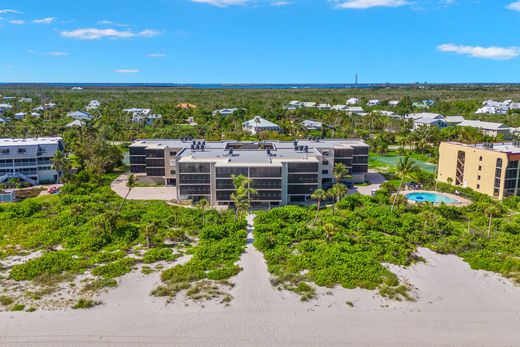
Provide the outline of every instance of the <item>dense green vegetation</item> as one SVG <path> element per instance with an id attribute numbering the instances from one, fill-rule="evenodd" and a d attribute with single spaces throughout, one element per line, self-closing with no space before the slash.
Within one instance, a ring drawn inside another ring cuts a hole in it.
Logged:
<path id="1" fill-rule="evenodd" d="M 421 131 L 411 132 L 412 121 L 382 116 L 378 111 L 389 110 L 401 115 L 413 112 L 438 112 L 448 116 L 461 115 L 467 118 L 501 122 L 513 127 L 520 126 L 520 113 L 512 111 L 507 115 L 475 115 L 474 113 L 485 99 L 520 99 L 520 90 L 514 86 L 420 86 L 366 89 L 296 89 L 280 90 L 258 89 L 228 89 L 222 90 L 178 88 L 88 88 L 81 91 L 59 88 L 3 86 L 0 90 L 1 95 L 33 97 L 33 104 L 15 104 L 14 108 L 5 112 L 2 117 L 12 117 L 15 112 L 28 111 L 38 105 L 51 101 L 57 104 L 56 109 L 43 111 L 41 118 L 27 117 L 22 120 L 13 120 L 0 126 L 0 137 L 20 137 L 50 135 L 63 135 L 72 151 L 81 154 L 80 164 L 84 166 L 102 167 L 114 161 L 103 161 L 104 157 L 117 155 L 97 140 L 130 141 L 139 138 L 179 138 L 187 135 L 208 140 L 233 139 L 239 140 L 266 139 L 286 139 L 303 138 L 313 135 L 325 137 L 358 137 L 367 140 L 378 154 L 388 152 L 388 146 L 396 145 L 406 150 L 429 155 L 436 161 L 438 142 L 445 140 L 455 140 L 465 142 L 479 142 L 492 139 L 472 128 L 451 127 L 441 130 L 425 127 Z M 283 108 L 292 100 L 310 101 L 333 104 L 343 104 L 350 97 L 358 97 L 368 116 L 349 116 L 342 112 L 313 109 L 302 109 L 290 111 Z M 266 132 L 253 136 L 241 130 L 241 123 L 259 114 L 278 124 L 285 130 L 284 134 Z M 66 128 L 71 119 L 66 117 L 68 111 L 83 110 L 92 99 L 100 100 L 101 106 L 96 110 L 90 111 L 96 118 L 84 129 Z M 149 108 L 156 114 L 162 114 L 162 118 L 149 125 L 131 122 L 131 116 L 121 110 L 132 107 Z M 314 119 L 329 125 L 321 131 L 308 131 L 299 124 L 303 119 Z M 228 117 L 213 116 L 212 111 L 227 107 L 245 108 Z M 414 107 L 413 102 L 425 99 L 435 100 L 435 104 L 427 109 Z M 365 106 L 367 101 L 374 98 L 383 100 L 381 104 L 375 107 Z M 102 162 L 89 159 L 89 154 L 100 151 L 105 154 L 96 158 Z M 181 103 L 190 103 L 198 107 L 187 109 L 177 107 Z M 388 106 L 388 100 L 400 100 L 399 107 Z M 186 123 L 190 117 L 197 125 Z"/>
<path id="2" fill-rule="evenodd" d="M 111 191 L 109 183 L 116 175 L 106 175 L 102 177 L 85 170 L 70 177 L 59 195 L 40 197 L 25 200 L 19 203 L 0 204 L 0 258 L 21 255 L 40 250 L 42 254 L 18 265 L 14 265 L 9 272 L 9 278 L 17 281 L 28 280 L 38 284 L 54 286 L 58 282 L 72 281 L 75 275 L 89 271 L 95 280 L 85 283 L 82 292 L 91 292 L 118 284 L 112 280 L 131 271 L 136 265 L 175 260 L 195 240 L 200 239 L 191 251 L 193 258 L 188 264 L 164 271 L 163 278 L 167 282 L 191 272 L 199 278 L 222 280 L 237 274 L 240 270 L 234 263 L 240 255 L 245 244 L 244 222 L 242 218 L 235 223 L 233 212 L 220 213 L 212 209 L 198 209 L 170 206 L 166 202 L 150 201 L 127 201 L 124 205 L 121 198 Z"/>
<path id="3" fill-rule="evenodd" d="M 440 253 L 460 255 L 475 269 L 482 269 L 497 272 L 520 283 L 520 218 L 518 214 L 520 207 L 518 198 L 511 198 L 500 203 L 479 194 L 474 195 L 475 203 L 464 208 L 441 205 L 437 207 L 430 204 L 409 205 L 404 199 L 397 199 L 396 208 L 392 212 L 390 194 L 383 190 L 374 197 L 355 195 L 347 196 L 337 203 L 334 215 L 331 208 L 319 210 L 318 224 L 313 222 L 316 207 L 303 207 L 289 206 L 258 213 L 255 222 L 255 246 L 264 253 L 270 271 L 276 277 L 272 284 L 302 293 L 302 299 L 309 299 L 309 293 L 301 284 L 312 282 L 320 286 L 340 285 L 346 288 L 360 287 L 370 289 L 378 288 L 381 295 L 401 299 L 412 299 L 393 273 L 381 264 L 387 263 L 408 266 L 420 260 L 413 254 L 418 246 L 428 247 Z"/>
<path id="4" fill-rule="evenodd" d="M 218 215 L 213 215 L 211 219 L 206 218 L 206 226 L 199 232 L 199 242 L 191 251 L 192 255 L 191 259 L 186 263 L 166 270 L 162 273 L 161 278 L 164 284 L 154 290 L 153 294 L 159 296 L 173 296 L 181 290 L 188 289 L 188 293 L 195 291 L 200 285 L 200 280 L 211 280 L 219 283 L 229 285 L 225 281 L 234 276 L 240 271 L 240 267 L 235 264 L 239 259 L 245 247 L 246 234 L 245 227 L 245 220 L 242 218 L 235 220 L 232 211 Z"/>

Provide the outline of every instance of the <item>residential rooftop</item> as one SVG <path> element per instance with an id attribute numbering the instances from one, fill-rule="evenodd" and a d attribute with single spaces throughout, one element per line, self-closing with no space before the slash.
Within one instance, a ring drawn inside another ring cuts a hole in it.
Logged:
<path id="1" fill-rule="evenodd" d="M 42 137 L 38 138 L 28 138 L 24 139 L 10 138 L 0 138 L 0 146 L 5 147 L 11 146 L 26 145 L 43 145 L 56 144 L 61 141 L 62 141 L 62 137 Z"/>
<path id="2" fill-rule="evenodd" d="M 474 148 L 487 150 L 504 153 L 509 154 L 520 154 L 520 142 L 515 141 L 511 142 L 506 142 L 488 143 L 470 144 L 466 144 L 458 142 L 447 142 L 449 143 L 459 145 L 470 148 Z"/>

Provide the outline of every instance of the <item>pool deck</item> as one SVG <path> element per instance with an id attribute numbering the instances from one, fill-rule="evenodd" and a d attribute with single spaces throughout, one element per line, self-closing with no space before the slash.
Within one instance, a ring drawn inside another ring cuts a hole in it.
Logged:
<path id="1" fill-rule="evenodd" d="M 414 193 L 433 193 L 443 195 L 455 200 L 459 202 L 457 203 L 446 203 L 446 205 L 452 205 L 462 207 L 470 205 L 473 202 L 470 200 L 465 198 L 458 195 L 448 193 L 432 191 L 422 190 L 403 190 L 399 193 L 404 196 L 407 194 Z M 409 203 L 414 204 L 418 203 L 418 202 L 410 200 L 408 200 Z"/>

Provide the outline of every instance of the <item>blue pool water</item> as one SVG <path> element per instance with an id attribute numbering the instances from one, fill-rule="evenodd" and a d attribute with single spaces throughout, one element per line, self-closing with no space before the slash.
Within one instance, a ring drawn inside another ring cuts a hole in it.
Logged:
<path id="1" fill-rule="evenodd" d="M 405 195 L 407 199 L 412 201 L 419 202 L 441 203 L 450 204 L 454 204 L 460 202 L 456 200 L 445 195 L 436 193 L 409 193 Z"/>

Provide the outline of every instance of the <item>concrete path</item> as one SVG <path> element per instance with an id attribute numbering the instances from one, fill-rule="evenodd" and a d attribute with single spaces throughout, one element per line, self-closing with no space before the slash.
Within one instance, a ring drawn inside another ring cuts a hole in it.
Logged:
<path id="1" fill-rule="evenodd" d="M 352 189 L 349 190 L 348 194 L 360 193 L 361 194 L 370 196 L 373 189 L 378 190 L 380 187 L 386 180 L 382 175 L 376 172 L 368 172 L 367 175 L 367 180 L 372 184 L 365 186 L 356 186 Z"/>
<path id="2" fill-rule="evenodd" d="M 128 197 L 129 200 L 161 200 L 168 201 L 177 198 L 176 187 L 157 186 L 157 187 L 152 186 L 150 187 L 133 187 Z M 126 185 L 129 173 L 125 173 L 120 176 L 114 180 L 111 184 L 111 189 L 117 194 L 123 198 L 128 192 L 128 187 Z"/>

